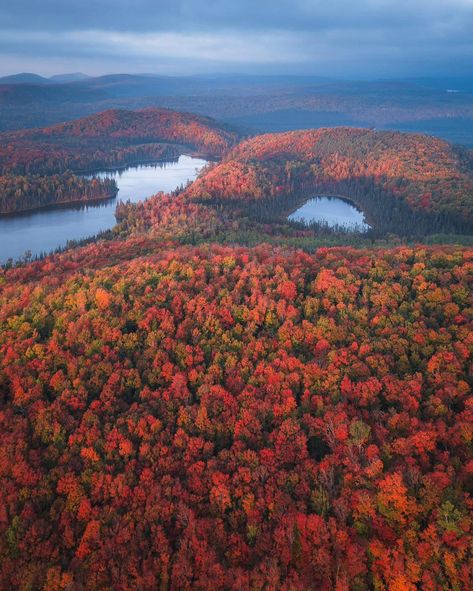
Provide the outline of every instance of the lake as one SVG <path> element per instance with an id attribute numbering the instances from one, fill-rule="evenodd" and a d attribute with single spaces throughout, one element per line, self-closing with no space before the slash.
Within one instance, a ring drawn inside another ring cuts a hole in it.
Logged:
<path id="1" fill-rule="evenodd" d="M 308 224 L 315 222 L 318 223 L 325 223 L 330 227 L 342 226 L 349 229 L 363 232 L 369 230 L 370 226 L 366 222 L 364 214 L 351 203 L 343 198 L 324 196 L 319 196 L 308 200 L 304 205 L 288 216 L 288 220 L 293 221 L 299 221 Z"/>
<path id="2" fill-rule="evenodd" d="M 117 198 L 94 204 L 57 207 L 3 217 L 0 218 L 0 265 L 10 259 L 16 260 L 29 250 L 34 255 L 50 252 L 61 246 L 65 246 L 68 240 L 78 240 L 95 235 L 114 226 L 116 222 L 114 214 L 118 200 L 136 202 L 144 199 L 160 191 L 169 192 L 195 178 L 200 170 L 208 163 L 204 160 L 181 155 L 177 161 L 150 165 L 135 166 L 116 171 L 97 172 L 93 176 L 102 178 L 107 177 L 115 179 L 119 190 Z"/>

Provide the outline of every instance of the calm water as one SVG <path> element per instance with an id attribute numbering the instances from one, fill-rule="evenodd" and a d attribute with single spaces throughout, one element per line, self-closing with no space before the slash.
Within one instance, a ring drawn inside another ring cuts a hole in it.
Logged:
<path id="1" fill-rule="evenodd" d="M 11 258 L 16 260 L 28 250 L 34 255 L 51 251 L 66 244 L 68 240 L 77 240 L 91 236 L 114 226 L 116 222 L 114 214 L 118 200 L 137 202 L 160 191 L 169 192 L 195 178 L 198 172 L 205 165 L 206 161 L 182 155 L 177 162 L 132 167 L 115 172 L 101 172 L 94 175 L 102 178 L 106 176 L 115 179 L 119 190 L 118 197 L 99 204 L 51 209 L 0 218 L 0 264 Z"/>
<path id="2" fill-rule="evenodd" d="M 312 198 L 288 217 L 289 221 L 301 221 L 309 224 L 313 222 L 325 222 L 329 227 L 342 226 L 355 229 L 361 231 L 367 231 L 370 227 L 366 222 L 364 214 L 353 205 L 347 201 L 343 199 L 335 197 L 323 197 Z"/>

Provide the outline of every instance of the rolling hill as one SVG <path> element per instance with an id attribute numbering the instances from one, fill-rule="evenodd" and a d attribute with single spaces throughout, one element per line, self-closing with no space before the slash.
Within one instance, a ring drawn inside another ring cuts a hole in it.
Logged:
<path id="1" fill-rule="evenodd" d="M 435 216 L 449 218 L 453 222 L 473 224 L 473 160 L 471 152 L 454 148 L 446 142 L 428 136 L 350 128 L 336 128 L 262 135 L 254 137 L 242 143 L 232 150 L 221 163 L 196 181 L 187 192 L 188 197 L 203 200 L 240 200 L 244 201 L 284 199 L 284 195 L 319 193 L 340 194 L 349 197 L 375 216 L 383 213 L 394 220 L 411 212 L 429 214 L 432 222 Z"/>
<path id="2" fill-rule="evenodd" d="M 81 190 L 84 200 L 106 198 L 116 192 L 99 180 L 88 181 L 71 176 L 70 172 L 85 172 L 143 162 L 177 158 L 182 153 L 195 152 L 206 158 L 219 158 L 237 142 L 238 134 L 227 126 L 219 124 L 210 118 L 160 109 L 148 109 L 140 111 L 110 110 L 97 115 L 47 128 L 4 133 L 0 135 L 0 213 L 6 213 L 68 202 L 68 193 L 71 201 L 81 201 Z M 50 175 L 55 175 L 52 185 Z"/>
<path id="3" fill-rule="evenodd" d="M 63 590 L 84 584 L 89 591 L 108 589 L 204 589 L 211 591 L 270 588 L 279 590 L 388 589 L 444 588 L 468 589 L 473 575 L 469 553 L 472 501 L 471 425 L 473 420 L 469 370 L 472 353 L 472 250 L 457 248 L 323 249 L 311 254 L 261 245 L 253 249 L 214 245 L 192 247 L 142 236 L 125 240 L 105 241 L 0 273 L 0 587 L 20 589 L 26 580 L 32 589 Z"/>

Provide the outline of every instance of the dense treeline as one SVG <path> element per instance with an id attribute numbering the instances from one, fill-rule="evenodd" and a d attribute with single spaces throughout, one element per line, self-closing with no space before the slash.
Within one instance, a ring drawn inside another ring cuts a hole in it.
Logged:
<path id="1" fill-rule="evenodd" d="M 403 229 L 399 234 L 385 234 L 377 229 L 359 232 L 347 227 L 331 227 L 323 223 L 308 225 L 281 219 L 281 213 L 292 200 L 283 196 L 272 201 L 262 200 L 247 202 L 225 200 L 200 202 L 186 199 L 185 192 L 171 195 L 158 194 L 140 203 L 119 203 L 116 210 L 118 224 L 111 233 L 115 236 L 152 236 L 154 240 L 169 241 L 194 245 L 211 242 L 252 246 L 264 243 L 303 249 L 309 253 L 320 247 L 344 246 L 367 247 L 392 247 L 407 243 L 416 244 L 420 241 L 425 244 L 454 244 L 473 245 L 473 236 L 469 234 L 447 233 L 443 230 L 435 234 L 430 233 L 420 236 L 418 231 L 413 229 L 411 235 L 407 237 Z"/>
<path id="2" fill-rule="evenodd" d="M 60 174 L 69 170 L 76 172 L 86 172 L 104 169 L 111 169 L 148 161 L 173 160 L 179 157 L 181 151 L 178 147 L 167 144 L 160 144 L 152 143 L 148 144 L 126 145 L 115 147 L 105 140 L 96 142 L 74 143 L 66 140 L 57 144 L 51 145 L 40 144 L 32 146 L 16 145 L 14 149 L 5 149 L 8 153 L 8 158 L 0 171 L 3 174 L 29 175 L 34 174 Z"/>
<path id="3" fill-rule="evenodd" d="M 8 175 L 0 176 L 0 215 L 67 203 L 95 201 L 115 197 L 117 190 L 115 181 L 107 178 L 103 179 L 95 178 L 91 180 L 79 177 L 69 172 L 60 175 L 44 176 L 37 175 L 23 176 L 14 176 Z"/>
<path id="4" fill-rule="evenodd" d="M 473 281 L 473 251 L 450 248 L 387 250 L 322 249 L 313 255 L 268 248 L 159 246 L 148 233 L 139 237 L 95 244 L 3 273 L 0 286 L 0 587 L 7 589 L 221 590 L 338 591 L 369 589 L 396 591 L 471 589 L 472 585 L 471 520 L 473 490 L 471 364 L 473 354 L 471 292 Z"/>
<path id="5" fill-rule="evenodd" d="M 269 199 L 258 199 L 245 201 L 237 199 L 189 199 L 188 190 L 183 190 L 171 195 L 158 194 L 140 203 L 121 203 L 117 205 L 116 215 L 118 224 L 113 233 L 123 235 L 141 235 L 144 231 L 166 240 L 177 240 L 181 243 L 197 245 L 203 242 L 236 243 L 252 246 L 264 242 L 301 248 L 310 251 L 319 246 L 349 245 L 356 246 L 393 246 L 409 242 L 472 244 L 471 233 L 458 234 L 462 227 L 469 228 L 467 224 L 453 223 L 448 217 L 436 216 L 423 212 L 413 212 L 400 202 L 386 196 L 384 201 L 378 197 L 373 205 L 369 222 L 376 224 L 368 231 L 359 232 L 349 227 L 331 227 L 322 222 L 308 225 L 297 222 L 288 222 L 285 216 L 307 199 L 297 195 L 282 195 Z M 370 204 L 361 193 L 359 202 L 367 210 Z"/>
<path id="6" fill-rule="evenodd" d="M 473 230 L 473 225 L 470 221 L 445 213 L 435 213 L 419 209 L 411 209 L 403 199 L 394 198 L 392 194 L 379 188 L 374 179 L 357 179 L 344 182 L 319 182 L 298 190 L 291 194 L 283 193 L 273 197 L 250 200 L 219 198 L 198 200 L 202 203 L 209 203 L 220 208 L 232 208 L 241 215 L 247 215 L 259 222 L 269 224 L 279 223 L 314 195 L 338 196 L 350 200 L 365 213 L 371 225 L 370 230 L 365 234 L 373 238 L 380 238 L 390 234 L 406 238 L 423 238 L 428 235 L 438 233 L 470 234 Z M 321 222 L 307 225 L 315 231 L 318 231 L 325 225 Z M 357 231 L 346 227 L 340 227 L 341 231 Z M 296 222 L 288 222 L 294 226 L 302 226 Z"/>
<path id="7" fill-rule="evenodd" d="M 271 199 L 267 209 L 274 209 L 274 198 L 314 191 L 327 191 L 331 194 L 343 194 L 359 203 L 375 221 L 389 231 L 409 227 L 437 231 L 443 227 L 450 231 L 453 227 L 463 232 L 473 226 L 473 183 L 471 154 L 457 150 L 441 140 L 424 136 L 356 129 L 338 128 L 258 136 L 240 144 L 229 153 L 223 163 L 210 170 L 191 186 L 187 193 L 190 198 L 217 200 L 227 199 L 248 201 Z"/>
<path id="8" fill-rule="evenodd" d="M 108 187 L 103 183 L 100 189 L 95 182 L 76 179 L 72 188 L 70 172 L 85 172 L 151 161 L 175 159 L 185 151 L 192 150 L 207 158 L 219 158 L 237 142 L 237 134 L 207 118 L 161 109 L 150 109 L 141 111 L 112 110 L 93 116 L 48 128 L 0 134 L 0 200 L 3 204 L 0 213 L 10 212 L 53 204 L 54 194 L 58 196 L 57 203 L 98 198 L 101 193 L 106 194 Z M 29 195 L 21 187 L 30 187 L 32 191 Z M 68 200 L 66 193 L 71 189 Z"/>

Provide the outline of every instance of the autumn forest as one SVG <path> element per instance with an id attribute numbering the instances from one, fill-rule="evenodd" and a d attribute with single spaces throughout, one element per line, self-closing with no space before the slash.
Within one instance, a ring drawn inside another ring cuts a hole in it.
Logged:
<path id="1" fill-rule="evenodd" d="M 137 111 L 114 110 L 45 128 L 0 133 L 0 213 L 5 214 L 54 205 L 115 197 L 113 181 L 82 176 L 100 169 L 195 154 L 210 160 L 195 182 L 170 193 L 159 193 L 137 204 L 117 202 L 115 227 L 101 235 L 32 261 L 11 261 L 0 269 L 0 589 L 28 591 L 260 591 L 461 591 L 473 588 L 472 528 L 473 496 L 473 248 L 467 244 L 473 229 L 473 152 L 430 136 L 344 127 L 254 135 L 206 117 L 154 108 Z M 287 221 L 287 215 L 314 194 L 343 196 L 363 210 L 372 228 L 365 234 Z"/>
<path id="2" fill-rule="evenodd" d="M 200 155 L 212 158 L 219 157 L 236 142 L 237 134 L 207 118 L 160 109 L 148 109 L 141 111 L 112 110 L 91 117 L 42 129 L 25 130 L 0 134 L 0 214 L 39 208 L 50 205 L 72 202 L 106 199 L 115 195 L 117 189 L 102 179 L 85 180 L 77 173 L 92 172 L 105 168 L 113 168 L 138 163 L 173 159 L 187 151 L 197 151 Z"/>

